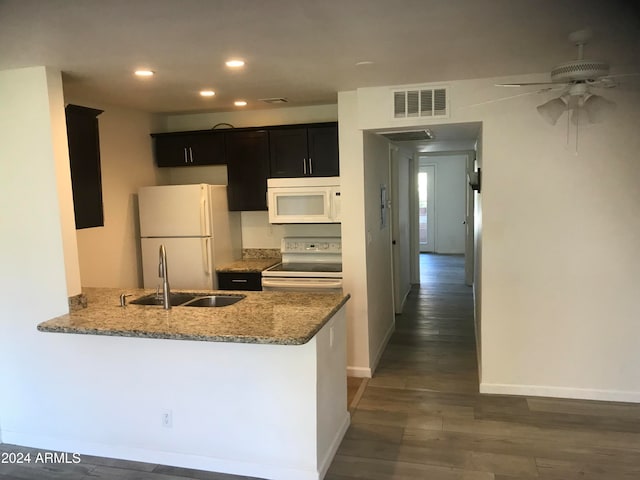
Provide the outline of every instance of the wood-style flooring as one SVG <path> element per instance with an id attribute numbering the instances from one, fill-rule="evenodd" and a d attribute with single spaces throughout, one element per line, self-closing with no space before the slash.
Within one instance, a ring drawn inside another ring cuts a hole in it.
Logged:
<path id="1" fill-rule="evenodd" d="M 640 479 L 640 405 L 556 399 L 479 395 L 471 288 L 464 285 L 464 258 L 456 256 L 421 255 L 421 285 L 412 289 L 403 314 L 397 317 L 396 330 L 374 376 L 369 382 L 352 418 L 352 423 L 324 480 L 506 480 L 529 479 L 558 480 L 595 480 Z"/>
<path id="2" fill-rule="evenodd" d="M 464 285 L 464 258 L 456 256 L 421 255 L 421 285 L 412 289 L 403 314 L 397 317 L 396 329 L 373 378 L 361 388 L 351 379 L 350 398 L 352 423 L 324 480 L 527 480 L 596 480 L 640 479 L 640 405 L 556 399 L 479 395 L 471 289 Z M 24 466 L 0 464 L 0 480 L 62 479 L 67 480 L 109 479 L 124 480 L 237 480 L 250 478 L 142 463 L 83 456 L 79 465 Z M 0 451 L 38 451 L 7 445 L 0 445 Z"/>

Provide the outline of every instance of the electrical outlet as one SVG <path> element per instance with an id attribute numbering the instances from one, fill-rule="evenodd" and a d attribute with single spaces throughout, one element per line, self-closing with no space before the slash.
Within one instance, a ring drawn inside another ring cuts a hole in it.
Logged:
<path id="1" fill-rule="evenodd" d="M 172 428 L 172 411 L 170 410 L 164 410 L 161 416 L 162 426 L 166 428 Z"/>

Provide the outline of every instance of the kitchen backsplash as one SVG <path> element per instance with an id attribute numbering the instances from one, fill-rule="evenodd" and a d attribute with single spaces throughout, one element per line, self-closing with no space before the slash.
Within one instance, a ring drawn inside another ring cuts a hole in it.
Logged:
<path id="1" fill-rule="evenodd" d="M 244 260 L 257 259 L 261 259 L 280 258 L 281 256 L 280 249 L 266 248 L 245 248 L 242 252 L 242 257 Z"/>

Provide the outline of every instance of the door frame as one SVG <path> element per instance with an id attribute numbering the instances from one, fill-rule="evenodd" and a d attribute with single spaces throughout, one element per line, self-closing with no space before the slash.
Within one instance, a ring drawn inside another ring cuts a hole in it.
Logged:
<path id="1" fill-rule="evenodd" d="M 418 174 L 427 171 L 427 237 L 426 248 L 423 249 L 423 245 L 420 241 L 419 236 L 419 203 L 420 191 L 417 192 L 418 212 L 418 225 L 417 223 L 419 253 L 436 253 L 436 246 L 437 216 L 435 207 L 437 202 L 436 195 L 437 164 L 423 164 L 419 165 Z M 419 189 L 419 182 L 417 182 L 418 187 Z"/>
<path id="2" fill-rule="evenodd" d="M 415 166 L 414 177 L 415 175 L 415 188 L 413 188 L 416 197 L 412 204 L 415 211 L 412 215 L 413 223 L 413 233 L 412 238 L 415 243 L 412 249 L 414 256 L 412 267 L 415 263 L 415 272 L 412 272 L 412 282 L 419 283 L 420 272 L 419 271 L 419 255 L 421 252 L 419 241 L 419 213 L 418 209 L 419 197 L 417 176 L 421 168 L 420 163 L 430 156 L 466 156 L 466 172 L 469 173 L 475 170 L 476 160 L 476 150 L 452 150 L 450 151 L 426 152 L 417 152 L 414 154 Z M 475 208 L 475 197 L 474 192 L 467 184 L 466 203 L 465 226 L 465 284 L 472 285 L 474 281 L 475 261 L 474 257 L 475 239 L 475 220 L 474 216 Z M 428 166 L 428 163 L 423 163 L 423 166 Z"/>

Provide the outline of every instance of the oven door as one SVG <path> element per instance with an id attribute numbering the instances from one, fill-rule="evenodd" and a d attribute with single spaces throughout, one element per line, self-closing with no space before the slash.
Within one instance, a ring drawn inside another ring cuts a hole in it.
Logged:
<path id="1" fill-rule="evenodd" d="M 299 291 L 322 292 L 332 293 L 341 291 L 342 287 L 342 278 L 308 278 L 276 277 L 268 277 L 262 276 L 262 288 L 266 291 Z"/>

